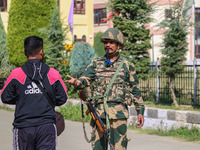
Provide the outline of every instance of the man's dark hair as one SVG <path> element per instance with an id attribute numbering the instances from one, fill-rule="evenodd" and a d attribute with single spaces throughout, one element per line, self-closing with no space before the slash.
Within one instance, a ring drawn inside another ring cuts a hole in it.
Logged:
<path id="1" fill-rule="evenodd" d="M 43 50 L 43 39 L 39 37 L 35 36 L 31 36 L 26 38 L 25 38 L 24 42 L 24 46 L 25 54 L 27 57 L 31 56 L 31 57 L 35 56 L 39 53 L 42 48 Z"/>

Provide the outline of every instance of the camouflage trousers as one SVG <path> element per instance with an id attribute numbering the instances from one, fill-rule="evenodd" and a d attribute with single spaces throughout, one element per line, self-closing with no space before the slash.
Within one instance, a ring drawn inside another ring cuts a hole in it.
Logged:
<path id="1" fill-rule="evenodd" d="M 127 148 L 128 139 L 127 138 L 127 119 L 113 119 L 111 120 L 110 121 L 110 125 L 111 129 L 110 136 L 110 140 L 114 148 L 114 150 L 126 150 Z M 97 128 L 95 132 L 94 137 L 92 141 L 92 146 L 93 150 L 107 150 L 109 145 L 108 146 L 108 141 L 103 135 L 98 128 Z M 104 124 L 106 122 L 104 118 L 103 120 Z"/>

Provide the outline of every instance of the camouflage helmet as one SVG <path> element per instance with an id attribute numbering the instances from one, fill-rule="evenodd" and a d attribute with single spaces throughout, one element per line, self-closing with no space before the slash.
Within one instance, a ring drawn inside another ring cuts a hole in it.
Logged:
<path id="1" fill-rule="evenodd" d="M 122 46 L 123 46 L 124 42 L 124 40 L 123 35 L 121 31 L 115 28 L 110 28 L 106 30 L 101 38 L 101 42 L 103 42 L 107 40 L 111 40 L 116 42 Z"/>

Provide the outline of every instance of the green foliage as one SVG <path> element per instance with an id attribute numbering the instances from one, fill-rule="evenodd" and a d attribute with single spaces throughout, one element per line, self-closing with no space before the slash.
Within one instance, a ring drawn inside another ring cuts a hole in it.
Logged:
<path id="1" fill-rule="evenodd" d="M 97 57 L 104 56 L 105 54 L 104 44 L 102 43 L 100 39 L 102 38 L 100 37 L 104 34 L 101 32 L 99 32 L 95 35 L 94 40 L 94 45 L 95 53 Z"/>
<path id="2" fill-rule="evenodd" d="M 176 94 L 173 88 L 173 85 L 175 78 L 176 75 L 181 73 L 184 69 L 184 65 L 180 65 L 186 60 L 185 55 L 188 50 L 187 45 L 188 45 L 187 41 L 188 29 L 189 25 L 187 21 L 181 16 L 182 14 L 182 2 L 181 0 L 173 4 L 171 9 L 172 11 L 172 16 L 171 18 L 167 18 L 160 23 L 160 27 L 168 30 L 164 33 L 163 46 L 164 47 L 161 51 L 163 55 L 161 59 L 161 71 L 166 73 L 166 74 L 170 79 L 170 92 L 173 99 L 173 104 L 178 108 L 178 104 L 176 98 Z"/>
<path id="3" fill-rule="evenodd" d="M 43 38 L 44 40 L 45 36 L 43 36 L 39 33 L 38 29 L 46 27 L 49 25 L 49 20 L 53 19 L 52 18 L 52 14 L 53 8 L 57 2 L 57 0 L 12 0 L 11 2 L 11 6 L 9 12 L 8 32 L 7 39 L 7 45 L 9 56 L 10 62 L 16 66 L 20 66 L 24 64 L 26 60 L 26 56 L 24 54 L 24 39 L 29 36 L 39 36 Z"/>
<path id="4" fill-rule="evenodd" d="M 3 23 L 1 17 L 1 12 L 0 15 L 0 46 L 1 44 L 0 49 L 0 66 L 2 62 L 2 59 L 6 56 L 4 56 L 6 49 L 6 35 Z"/>
<path id="5" fill-rule="evenodd" d="M 41 29 L 40 30 L 41 34 L 46 37 L 44 40 L 46 44 L 45 53 L 45 58 L 46 62 L 50 67 L 54 68 L 60 72 L 60 73 L 64 73 L 62 72 L 65 71 L 66 67 L 65 64 L 61 63 L 62 62 L 66 61 L 67 57 L 65 52 L 66 52 L 64 45 L 63 46 L 65 39 L 65 31 L 63 31 L 67 29 L 62 29 L 62 24 L 60 20 L 60 15 L 58 5 L 57 7 L 57 3 L 54 7 L 53 12 L 53 14 L 48 27 Z"/>
<path id="6" fill-rule="evenodd" d="M 1 13 L 0 16 L 0 46 L 1 44 L 0 49 L 0 75 L 5 77 L 9 75 L 13 68 L 14 67 L 10 64 L 9 59 L 9 58 L 6 45 L 6 34 L 3 23 L 1 17 Z"/>
<path id="7" fill-rule="evenodd" d="M 84 42 L 76 42 L 75 47 L 73 48 L 70 64 L 70 72 L 73 77 L 78 78 L 80 77 L 83 72 L 84 72 L 86 68 L 91 62 L 95 54 L 94 50 L 88 43 Z"/>
<path id="8" fill-rule="evenodd" d="M 78 98 L 78 94 L 79 90 L 78 92 L 75 87 L 72 85 L 68 83 L 65 83 L 65 84 L 67 88 L 67 93 L 69 98 Z M 68 58 L 68 62 L 65 66 L 61 71 L 60 73 L 62 78 L 64 81 L 67 80 L 68 80 L 67 75 L 70 75 L 71 76 L 70 72 L 70 68 L 69 63 L 70 65 L 71 58 Z"/>
<path id="9" fill-rule="evenodd" d="M 0 109 L 3 110 L 10 111 L 14 112 L 15 110 L 15 109 L 4 106 L 1 106 L 0 104 Z"/>
<path id="10" fill-rule="evenodd" d="M 113 18 L 114 27 L 115 27 L 122 31 L 125 40 L 124 49 L 121 53 L 121 54 L 131 58 L 130 59 L 132 60 L 135 65 L 138 76 L 138 78 L 144 79 L 145 80 L 149 78 L 150 64 L 150 60 L 149 56 L 148 51 L 151 47 L 150 41 L 149 30 L 148 28 L 147 30 L 145 25 L 151 21 L 152 19 L 148 16 L 150 16 L 150 12 L 152 12 L 152 8 L 154 4 L 149 4 L 149 2 L 145 0 L 124 0 L 126 1 L 118 0 L 111 0 L 110 7 L 111 7 L 111 11 L 115 14 L 119 11 L 120 15 L 115 15 L 114 19 Z"/>
<path id="11" fill-rule="evenodd" d="M 81 106 L 79 105 L 66 104 L 65 106 L 60 108 L 59 113 L 60 111 L 66 120 L 77 121 L 82 121 L 82 115 Z M 85 121 L 88 122 L 91 120 L 91 116 L 90 115 L 86 115 L 88 116 L 85 116 Z M 86 107 L 84 107 L 84 114 L 86 110 Z"/>
<path id="12" fill-rule="evenodd" d="M 44 41 L 45 41 L 46 45 L 45 52 L 45 58 L 46 62 L 49 66 L 54 68 L 59 71 L 59 72 L 61 76 L 64 81 L 67 80 L 67 75 L 70 75 L 70 66 L 69 68 L 70 60 L 70 56 L 68 56 L 67 52 L 64 46 L 65 36 L 66 38 L 65 33 L 69 31 L 69 29 L 68 27 L 63 29 L 62 26 L 62 22 L 61 24 L 60 17 L 59 9 L 56 4 L 54 7 L 52 19 L 50 21 L 50 25 L 47 27 L 39 30 L 42 35 L 47 35 L 47 36 Z M 66 82 L 66 86 L 68 91 L 68 96 L 71 97 L 76 98 L 77 96 L 78 95 L 73 86 L 67 83 Z"/>
<path id="13" fill-rule="evenodd" d="M 187 22 L 183 19 L 181 15 L 182 11 L 182 5 L 180 2 L 182 1 L 178 2 L 171 8 L 172 10 L 172 17 L 164 20 L 164 21 L 161 22 L 160 27 L 165 29 L 168 28 L 168 30 L 164 33 L 163 46 L 164 47 L 161 51 L 163 55 L 163 57 L 161 59 L 161 66 L 162 66 L 161 70 L 166 73 L 166 75 L 173 78 L 182 71 L 183 71 L 184 67 L 183 65 L 180 65 L 186 60 L 185 55 L 188 50 L 187 45 L 188 45 L 187 40 L 188 30 L 188 22 Z"/>

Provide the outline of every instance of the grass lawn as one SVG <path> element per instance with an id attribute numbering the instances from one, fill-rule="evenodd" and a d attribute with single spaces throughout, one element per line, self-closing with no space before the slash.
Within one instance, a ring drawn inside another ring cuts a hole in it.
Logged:
<path id="1" fill-rule="evenodd" d="M 185 105 L 180 105 L 180 106 L 176 108 L 176 107 L 172 105 L 166 104 L 155 103 L 151 101 L 144 101 L 144 105 L 147 107 L 151 107 L 155 108 L 166 109 L 178 110 L 189 111 L 200 111 L 200 107 L 199 106 Z"/>
<path id="2" fill-rule="evenodd" d="M 154 135 L 164 136 L 168 136 L 180 139 L 187 141 L 189 141 L 196 142 L 200 144 L 200 129 L 196 127 L 191 127 L 193 128 L 189 129 L 186 127 L 181 127 L 177 129 L 173 129 L 173 128 L 168 131 L 159 130 L 158 128 L 158 130 L 152 129 L 144 129 L 138 128 L 131 126 L 132 127 L 128 127 L 128 129 L 137 131 L 142 133 Z"/>

